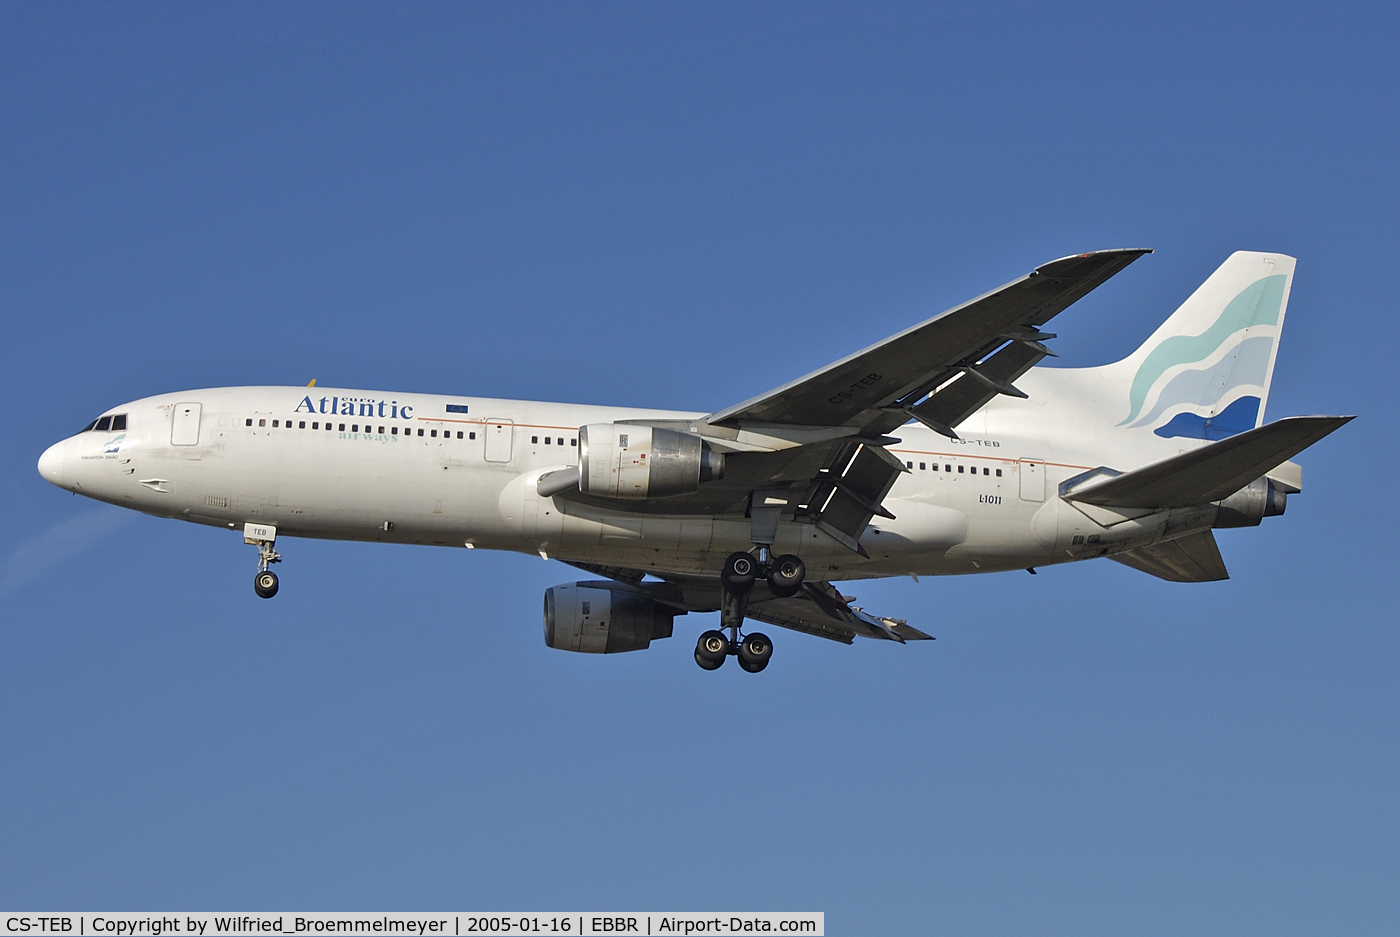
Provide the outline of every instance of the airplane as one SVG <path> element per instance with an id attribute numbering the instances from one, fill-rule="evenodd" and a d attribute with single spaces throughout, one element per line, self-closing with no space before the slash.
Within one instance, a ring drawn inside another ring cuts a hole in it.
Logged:
<path id="1" fill-rule="evenodd" d="M 278 536 L 505 550 L 561 560 L 597 578 L 551 587 L 544 595 L 544 641 L 550 648 L 601 654 L 639 650 L 671 635 L 677 615 L 719 611 L 719 625 L 700 634 L 693 655 L 701 668 L 715 671 L 732 655 L 747 672 L 761 672 L 771 660 L 773 641 L 743 624 L 753 620 L 849 644 L 859 637 L 903 643 L 931 638 L 908 621 L 867 612 L 834 584 L 851 580 L 1015 571 L 1105 557 L 1167 581 L 1204 582 L 1229 578 L 1212 529 L 1253 526 L 1284 512 L 1288 495 L 1301 492 L 1301 469 L 1291 458 L 1348 422 L 1351 416 L 1300 416 L 1262 422 L 1296 261 L 1278 253 L 1234 252 L 1131 356 L 1096 368 L 1046 368 L 1049 320 L 1150 250 L 1118 249 L 1067 256 L 776 389 L 711 414 L 321 387 L 253 386 L 184 391 L 124 402 L 41 454 L 37 470 L 58 488 L 152 515 L 237 531 L 259 552 L 254 591 L 265 600 L 277 594 Z"/>

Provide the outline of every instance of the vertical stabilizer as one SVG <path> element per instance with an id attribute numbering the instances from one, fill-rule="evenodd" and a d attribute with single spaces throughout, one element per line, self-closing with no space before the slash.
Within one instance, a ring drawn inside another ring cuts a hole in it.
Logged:
<path id="1" fill-rule="evenodd" d="M 1121 408 L 1114 421 L 1120 427 L 1149 429 L 1159 436 L 1218 440 L 1261 425 L 1296 260 L 1283 254 L 1240 251 L 1231 255 L 1139 349 L 1123 361 L 1094 370 L 1122 387 Z"/>

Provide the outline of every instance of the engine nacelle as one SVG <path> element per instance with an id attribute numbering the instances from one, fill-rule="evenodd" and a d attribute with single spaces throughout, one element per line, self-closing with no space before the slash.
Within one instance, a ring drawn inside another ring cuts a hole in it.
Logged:
<path id="1" fill-rule="evenodd" d="M 714 451 L 700 436 L 666 429 L 638 425 L 610 423 L 584 425 L 579 430 L 579 489 L 581 493 L 605 497 L 633 499 L 662 498 L 695 493 L 701 482 L 723 478 L 724 454 Z"/>
<path id="2" fill-rule="evenodd" d="M 1286 507 L 1287 492 L 1268 478 L 1259 478 L 1227 498 L 1217 502 L 1218 512 L 1212 527 L 1219 528 L 1246 527 L 1259 525 L 1264 517 L 1284 514 Z"/>
<path id="3" fill-rule="evenodd" d="M 672 634 L 674 617 L 682 612 L 656 602 L 632 587 L 612 581 L 590 581 L 559 585 L 546 590 L 544 598 L 544 626 L 545 642 L 548 647 L 584 653 L 614 653 L 645 649 L 653 639 L 669 638 Z"/>

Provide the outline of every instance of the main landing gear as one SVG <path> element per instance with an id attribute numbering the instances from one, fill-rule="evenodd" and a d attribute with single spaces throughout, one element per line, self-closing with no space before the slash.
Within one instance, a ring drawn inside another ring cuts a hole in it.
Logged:
<path id="1" fill-rule="evenodd" d="M 281 556 L 275 550 L 276 527 L 272 525 L 250 524 L 245 524 L 245 543 L 257 546 L 259 553 L 258 571 L 255 576 L 254 585 L 255 592 L 260 598 L 269 599 L 277 594 L 279 587 L 278 577 L 269 569 L 270 565 L 281 562 Z"/>
<path id="2" fill-rule="evenodd" d="M 766 635 L 756 632 L 740 636 L 749 592 L 761 574 L 767 579 L 768 589 L 774 596 L 782 598 L 795 594 L 805 580 L 805 566 L 800 558 L 792 554 L 770 558 L 767 546 L 760 544 L 758 557 L 749 552 L 736 552 L 727 558 L 720 578 L 723 590 L 721 613 L 721 628 L 730 631 L 727 637 L 722 629 L 706 631 L 699 638 L 694 654 L 697 664 L 704 670 L 717 670 L 729 655 L 737 656 L 741 669 L 751 673 L 762 671 L 768 664 L 773 650 L 772 642 Z"/>

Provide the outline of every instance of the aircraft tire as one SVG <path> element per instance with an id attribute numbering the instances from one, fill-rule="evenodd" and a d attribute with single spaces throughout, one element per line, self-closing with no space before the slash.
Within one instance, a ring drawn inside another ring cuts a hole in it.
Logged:
<path id="1" fill-rule="evenodd" d="M 750 673 L 756 673 L 765 669 L 771 658 L 773 647 L 771 640 L 762 633 L 755 632 L 745 636 L 740 644 L 737 657 L 741 668 Z"/>
<path id="2" fill-rule="evenodd" d="M 795 594 L 805 579 L 805 565 L 799 556 L 788 554 L 779 556 L 773 560 L 767 574 L 770 591 L 777 597 L 786 597 Z"/>
<path id="3" fill-rule="evenodd" d="M 272 571 L 261 571 L 255 577 L 254 587 L 257 595 L 262 598 L 269 599 L 277 594 L 279 587 L 278 577 Z"/>
<path id="4" fill-rule="evenodd" d="M 722 632 L 715 630 L 705 631 L 699 638 L 695 650 L 695 660 L 702 669 L 709 670 L 718 669 L 724 662 L 729 652 L 729 642 Z"/>
<path id="5" fill-rule="evenodd" d="M 758 560 L 749 552 L 735 552 L 726 559 L 721 578 L 722 584 L 727 591 L 737 595 L 746 593 L 752 586 L 759 573 Z"/>

